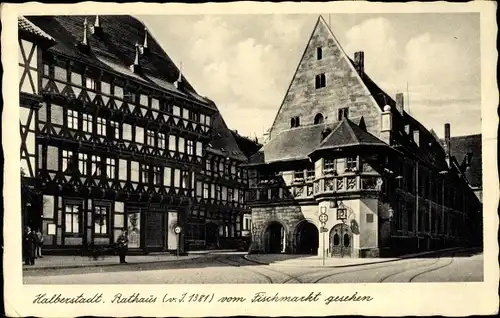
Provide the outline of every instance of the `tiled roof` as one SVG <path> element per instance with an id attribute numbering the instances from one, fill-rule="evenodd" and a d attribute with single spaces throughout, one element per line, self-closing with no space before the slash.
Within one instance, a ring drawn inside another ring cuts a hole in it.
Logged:
<path id="1" fill-rule="evenodd" d="M 141 67 L 145 76 L 134 74 L 128 69 L 129 65 L 133 64 L 136 52 L 135 43 L 142 44 L 145 36 L 145 25 L 134 17 L 122 15 L 99 16 L 100 23 L 102 30 L 102 36 L 93 35 L 91 31 L 96 17 L 97 16 L 30 16 L 26 18 L 45 32 L 51 35 L 58 43 L 49 49 L 49 50 L 92 65 L 138 79 L 139 77 L 150 85 L 161 90 L 166 90 L 166 85 L 162 85 L 157 82 L 162 81 L 170 84 L 175 82 L 179 75 L 179 69 L 173 62 L 160 45 L 148 31 L 148 52 L 139 57 Z M 176 93 L 189 96 L 206 105 L 211 105 L 207 99 L 198 95 L 183 75 L 184 91 L 179 90 L 172 85 L 167 88 Z M 88 27 L 87 38 L 91 50 L 91 54 L 84 54 L 75 46 L 83 40 L 83 23 L 87 18 Z"/>
<path id="2" fill-rule="evenodd" d="M 451 147 L 451 155 L 455 157 L 460 165 L 468 153 L 472 153 L 472 159 L 471 157 L 470 167 L 464 172 L 471 186 L 478 187 L 482 187 L 482 143 L 481 134 L 474 135 L 460 136 L 455 137 L 451 137 L 450 143 Z"/>
<path id="3" fill-rule="evenodd" d="M 55 41 L 52 37 L 37 26 L 24 17 L 19 15 L 18 20 L 18 29 L 23 31 L 28 32 L 51 41 Z"/>
<path id="4" fill-rule="evenodd" d="M 379 139 L 369 133 L 365 131 L 348 119 L 344 118 L 340 123 L 324 140 L 314 151 L 341 148 L 345 147 L 366 145 L 369 146 L 389 146 Z"/>
<path id="5" fill-rule="evenodd" d="M 254 154 L 250 159 L 248 163 L 253 164 L 269 163 L 279 161 L 285 161 L 302 160 L 307 159 L 308 154 L 314 150 L 320 143 L 322 139 L 322 134 L 326 127 L 324 124 L 299 127 L 282 131 L 261 148 L 258 153 Z"/>
<path id="6" fill-rule="evenodd" d="M 229 130 L 227 126 L 219 112 L 217 112 L 214 116 L 212 124 L 212 132 L 209 146 L 207 150 L 218 155 L 226 157 L 232 158 L 239 161 L 247 161 L 248 158 L 245 155 L 240 149 L 233 135 L 231 130 Z"/>
<path id="7" fill-rule="evenodd" d="M 250 139 L 250 138 L 239 135 L 236 131 L 232 131 L 233 136 L 235 139 L 240 149 L 247 157 L 249 157 L 255 154 L 262 146 L 261 144 L 260 144 L 255 140 Z"/>

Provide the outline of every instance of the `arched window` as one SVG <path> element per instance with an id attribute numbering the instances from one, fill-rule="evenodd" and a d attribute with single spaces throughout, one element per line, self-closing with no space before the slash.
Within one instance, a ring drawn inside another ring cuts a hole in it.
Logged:
<path id="1" fill-rule="evenodd" d="M 335 229 L 335 233 L 333 237 L 333 244 L 336 246 L 340 244 L 340 238 L 336 230 Z"/>
<path id="2" fill-rule="evenodd" d="M 300 126 L 300 120 L 298 116 L 294 117 L 292 117 L 291 120 L 291 128 L 294 128 Z"/>
<path id="3" fill-rule="evenodd" d="M 294 117 L 292 118 L 291 119 L 291 123 L 290 127 L 293 128 L 295 127 L 295 117 Z"/>
<path id="4" fill-rule="evenodd" d="M 320 113 L 319 113 L 315 116 L 314 121 L 314 123 L 315 125 L 320 124 L 322 124 L 324 121 L 323 115 Z"/>
<path id="5" fill-rule="evenodd" d="M 346 233 L 344 235 L 343 240 L 344 246 L 348 247 L 350 244 L 350 237 L 346 229 Z"/>
<path id="6" fill-rule="evenodd" d="M 322 58 L 322 49 L 323 48 L 319 47 L 317 49 L 317 60 L 321 60 Z"/>
<path id="7" fill-rule="evenodd" d="M 318 89 L 326 86 L 326 77 L 324 73 L 321 74 L 317 75 L 316 74 L 315 81 L 315 85 L 316 89 Z"/>
<path id="8" fill-rule="evenodd" d="M 300 118 L 298 117 L 296 117 L 295 121 L 296 119 L 296 127 L 299 127 L 300 125 Z"/>

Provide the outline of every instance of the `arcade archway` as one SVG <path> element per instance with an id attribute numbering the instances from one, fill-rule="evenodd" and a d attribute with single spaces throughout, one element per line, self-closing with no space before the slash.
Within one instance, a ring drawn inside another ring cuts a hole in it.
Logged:
<path id="1" fill-rule="evenodd" d="M 264 237 L 265 251 L 267 253 L 281 253 L 283 249 L 284 240 L 285 234 L 285 230 L 282 224 L 278 222 L 273 222 L 269 224 L 264 233 Z"/>
<path id="2" fill-rule="evenodd" d="M 300 254 L 308 254 L 317 255 L 319 244 L 319 232 L 316 226 L 310 222 L 306 221 L 302 221 L 297 227 L 296 235 L 296 239 L 297 253 Z"/>

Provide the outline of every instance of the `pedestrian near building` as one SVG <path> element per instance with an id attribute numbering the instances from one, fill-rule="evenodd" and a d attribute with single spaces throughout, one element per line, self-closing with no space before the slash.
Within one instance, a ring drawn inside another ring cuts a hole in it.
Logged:
<path id="1" fill-rule="evenodd" d="M 30 227 L 26 227 L 24 232 L 23 235 L 23 255 L 24 261 L 26 265 L 34 265 L 35 263 L 35 258 L 36 238 L 35 233 L 32 231 Z"/>
<path id="2" fill-rule="evenodd" d="M 43 258 L 42 253 L 43 240 L 43 236 L 42 232 L 38 229 L 35 231 L 36 241 L 36 249 L 35 258 Z"/>
<path id="3" fill-rule="evenodd" d="M 120 263 L 123 264 L 128 263 L 125 261 L 127 250 L 128 252 L 128 237 L 127 230 L 128 229 L 124 228 L 121 233 L 117 240 L 117 247 L 120 260 Z"/>

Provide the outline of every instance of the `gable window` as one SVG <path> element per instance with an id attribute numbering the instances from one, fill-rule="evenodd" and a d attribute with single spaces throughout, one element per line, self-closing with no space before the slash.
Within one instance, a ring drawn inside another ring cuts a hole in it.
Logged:
<path id="1" fill-rule="evenodd" d="M 291 128 L 299 127 L 300 125 L 300 119 L 297 115 L 295 118 L 294 116 L 291 120 Z"/>
<path id="2" fill-rule="evenodd" d="M 78 129 L 78 112 L 68 109 L 67 112 L 67 116 L 68 128 L 73 129 Z"/>
<path id="3" fill-rule="evenodd" d="M 315 80 L 315 85 L 316 89 L 322 88 L 326 86 L 326 77 L 324 73 L 316 75 Z"/>
<path id="4" fill-rule="evenodd" d="M 92 115 L 88 114 L 82 114 L 83 123 L 82 128 L 83 131 L 85 132 L 92 133 L 93 129 L 92 130 L 93 122 Z"/>
<path id="5" fill-rule="evenodd" d="M 338 121 L 340 121 L 344 119 L 344 118 L 348 118 L 349 116 L 349 108 L 347 107 L 343 108 L 340 108 L 338 111 Z"/>
<path id="6" fill-rule="evenodd" d="M 106 119 L 98 117 L 97 120 L 97 134 L 104 136 L 106 135 Z"/>
<path id="7" fill-rule="evenodd" d="M 317 59 L 317 60 L 321 60 L 322 58 L 322 47 L 318 47 L 316 51 Z"/>

